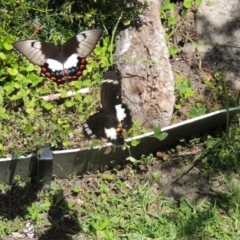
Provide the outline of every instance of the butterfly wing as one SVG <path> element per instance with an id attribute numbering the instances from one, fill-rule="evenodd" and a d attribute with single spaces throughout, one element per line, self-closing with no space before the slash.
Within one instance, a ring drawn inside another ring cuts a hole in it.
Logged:
<path id="1" fill-rule="evenodd" d="M 104 123 L 104 127 L 105 137 L 106 138 L 111 142 L 116 145 L 121 146 L 124 144 L 124 139 L 122 133 L 125 128 L 127 130 L 131 128 L 132 124 L 131 116 L 130 111 L 127 106 L 128 105 L 123 104 L 119 104 L 108 110 L 108 114 L 106 119 Z"/>
<path id="2" fill-rule="evenodd" d="M 53 77 L 55 77 L 57 82 L 61 83 L 67 80 L 69 81 L 76 80 L 81 76 L 83 72 L 86 68 L 87 62 L 86 57 L 91 54 L 97 43 L 101 37 L 103 33 L 103 29 L 93 29 L 78 33 L 76 36 L 71 38 L 65 43 L 61 46 L 59 46 L 61 54 L 61 65 L 58 64 L 59 60 L 51 59 L 47 60 L 43 70 L 47 73 L 51 70 L 55 73 Z"/>
<path id="3" fill-rule="evenodd" d="M 83 72 L 86 68 L 87 62 L 86 57 L 91 54 L 97 43 L 101 37 L 103 33 L 103 29 L 90 29 L 92 30 L 87 30 L 79 33 L 75 36 L 71 38 L 64 44 L 58 46 L 60 54 L 60 60 L 58 55 L 54 58 L 48 59 L 42 69 L 43 74 L 49 77 L 50 74 L 53 74 L 51 79 L 59 83 L 62 83 L 67 81 L 77 80 L 81 76 Z"/>
<path id="4" fill-rule="evenodd" d="M 91 138 L 107 138 L 111 142 L 116 145 L 124 145 L 124 139 L 122 135 L 122 130 L 131 128 L 132 124 L 131 115 L 129 110 L 126 104 L 122 104 L 121 97 L 121 76 L 118 72 L 110 70 L 106 73 L 102 81 L 101 88 L 101 100 L 103 108 L 100 111 L 100 112 L 93 115 L 89 118 L 83 126 L 83 132 L 86 137 Z"/>
<path id="5" fill-rule="evenodd" d="M 91 29 L 79 33 L 75 36 L 71 38 L 64 44 L 63 45 L 63 55 L 65 60 L 72 54 L 76 54 L 81 58 L 85 58 L 91 54 L 102 35 L 103 34 L 103 30 L 101 29 Z"/>
<path id="6" fill-rule="evenodd" d="M 24 56 L 32 63 L 36 65 L 41 66 L 46 62 L 48 58 L 54 58 L 58 57 L 58 50 L 56 46 L 52 44 L 39 41 L 35 40 L 22 40 L 13 43 L 13 47 L 20 53 Z"/>
<path id="7" fill-rule="evenodd" d="M 109 141 L 116 145 L 121 146 L 124 144 L 124 139 L 122 135 L 122 126 L 120 122 L 119 124 L 115 117 L 111 117 L 114 113 L 113 111 L 111 115 L 103 109 L 102 109 L 97 113 L 96 113 L 88 118 L 86 122 L 83 125 L 83 133 L 86 138 L 94 139 L 95 138 L 105 138 Z"/>
<path id="8" fill-rule="evenodd" d="M 131 118 L 130 111 L 127 106 L 126 104 L 122 104 L 121 93 L 121 78 L 122 78 L 119 72 L 111 70 L 111 71 L 106 72 L 102 81 L 101 88 L 101 100 L 103 108 L 112 115 L 115 116 L 118 122 L 122 122 L 126 121 L 126 126 L 128 130 L 131 127 L 132 123 L 128 122 Z M 127 125 L 130 126 L 130 127 L 127 127 Z"/>
<path id="9" fill-rule="evenodd" d="M 32 63 L 41 67 L 41 73 L 46 77 L 52 80 L 57 82 L 61 82 L 63 79 L 63 66 L 61 57 L 59 53 L 58 47 L 52 44 L 40 41 L 34 40 L 21 40 L 23 41 L 18 41 L 14 43 L 13 42 L 13 47 L 20 53 L 24 56 Z"/>
<path id="10" fill-rule="evenodd" d="M 102 108 L 100 111 L 89 117 L 85 123 L 83 125 L 83 132 L 84 136 L 91 139 L 98 138 L 106 138 L 104 130 L 104 125 L 107 117 L 106 112 L 105 114 Z"/>
<path id="11" fill-rule="evenodd" d="M 109 110 L 114 109 L 114 106 L 121 103 L 121 76 L 119 72 L 118 71 L 110 70 L 105 73 L 103 79 L 101 83 L 101 102 L 104 109 L 108 109 Z"/>
<path id="12" fill-rule="evenodd" d="M 16 42 L 13 45 L 14 48 L 23 55 L 31 62 L 41 67 L 41 73 L 52 80 L 58 83 L 62 83 L 64 82 L 78 79 L 81 75 L 87 64 L 86 58 L 93 50 L 102 35 L 103 31 L 102 29 L 94 29 L 90 30 L 87 30 L 78 34 L 67 41 L 65 44 L 56 46 L 55 45 L 35 40 L 24 40 Z"/>

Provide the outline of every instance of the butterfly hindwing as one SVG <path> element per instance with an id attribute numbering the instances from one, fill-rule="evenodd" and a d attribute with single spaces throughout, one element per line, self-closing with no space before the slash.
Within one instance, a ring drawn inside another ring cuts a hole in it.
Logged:
<path id="1" fill-rule="evenodd" d="M 109 141 L 116 145 L 124 145 L 124 139 L 122 133 L 123 129 L 129 130 L 132 125 L 132 121 L 130 111 L 127 106 L 127 105 L 122 103 L 121 98 L 121 77 L 119 73 L 111 70 L 105 74 L 101 84 L 101 97 L 102 109 L 99 110 L 99 112 L 89 117 L 89 119 L 83 125 L 83 132 L 86 137 L 91 138 L 105 138 Z"/>
<path id="2" fill-rule="evenodd" d="M 64 45 L 59 44 L 55 46 L 55 45 L 48 43 L 40 41 L 34 40 L 24 40 L 13 43 L 14 48 L 28 59 L 32 63 L 41 67 L 41 73 L 48 78 L 58 83 L 62 83 L 64 82 L 78 79 L 81 75 L 87 64 L 86 57 L 92 52 L 103 33 L 103 29 L 93 29 L 78 33 L 75 37 L 70 38 Z"/>
<path id="3" fill-rule="evenodd" d="M 83 70 L 87 69 L 86 68 L 87 62 L 86 58 L 81 58 L 76 54 L 72 54 L 67 60 L 64 64 L 62 64 L 58 61 L 52 59 L 48 59 L 45 64 L 41 67 L 41 73 L 48 78 L 58 83 L 63 83 L 67 81 L 77 80 L 81 75 L 82 77 Z"/>
<path id="4" fill-rule="evenodd" d="M 83 133 L 86 137 L 91 139 L 98 138 L 105 138 L 105 134 L 104 127 L 107 116 L 101 109 L 100 111 L 91 116 L 87 119 L 86 123 L 83 124 Z"/>

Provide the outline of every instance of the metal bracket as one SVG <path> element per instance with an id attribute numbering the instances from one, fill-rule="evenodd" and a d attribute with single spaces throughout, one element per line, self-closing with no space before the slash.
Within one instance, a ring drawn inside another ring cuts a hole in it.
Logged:
<path id="1" fill-rule="evenodd" d="M 41 146 L 43 147 L 39 147 L 38 153 L 39 151 L 38 160 L 38 178 L 41 179 L 40 183 L 42 190 L 48 189 L 51 185 L 52 174 L 53 166 L 53 154 L 49 146 Z"/>

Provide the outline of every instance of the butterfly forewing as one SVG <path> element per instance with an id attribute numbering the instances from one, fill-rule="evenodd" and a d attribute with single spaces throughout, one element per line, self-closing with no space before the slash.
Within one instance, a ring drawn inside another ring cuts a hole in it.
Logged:
<path id="1" fill-rule="evenodd" d="M 49 57 L 54 57 L 54 55 L 57 55 L 57 47 L 54 45 L 48 43 L 42 42 L 35 40 L 24 40 L 20 41 L 13 43 L 13 47 L 20 53 L 23 55 L 32 63 L 40 66 L 44 64 Z"/>
<path id="2" fill-rule="evenodd" d="M 115 112 L 114 106 L 121 103 L 121 76 L 119 72 L 116 72 L 112 70 L 107 72 L 106 72 L 103 78 L 101 85 L 101 101 L 103 108 L 109 111 L 113 108 Z"/>
<path id="3" fill-rule="evenodd" d="M 81 58 L 85 58 L 92 52 L 103 33 L 103 30 L 101 29 L 93 29 L 91 30 L 87 30 L 83 32 L 81 32 L 67 41 L 63 46 L 63 51 L 69 54 L 77 53 Z"/>

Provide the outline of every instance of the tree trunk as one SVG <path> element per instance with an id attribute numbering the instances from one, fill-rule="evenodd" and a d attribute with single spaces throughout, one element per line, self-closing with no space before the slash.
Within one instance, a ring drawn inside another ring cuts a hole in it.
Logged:
<path id="1" fill-rule="evenodd" d="M 163 28 L 160 19 L 160 0 L 147 0 L 148 6 L 149 4 L 147 11 L 140 17 L 143 23 L 141 27 L 137 29 L 132 27 L 124 30 L 117 36 L 116 45 L 116 50 L 114 54 L 114 59 L 117 64 L 117 66 L 122 75 L 123 102 L 127 103 L 132 112 L 133 120 L 140 119 L 144 127 L 151 129 L 155 125 L 166 126 L 170 123 L 173 111 L 175 99 L 174 92 L 174 78 L 169 60 L 168 49 L 165 41 Z M 138 0 L 143 2 L 145 0 Z"/>

